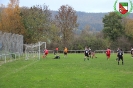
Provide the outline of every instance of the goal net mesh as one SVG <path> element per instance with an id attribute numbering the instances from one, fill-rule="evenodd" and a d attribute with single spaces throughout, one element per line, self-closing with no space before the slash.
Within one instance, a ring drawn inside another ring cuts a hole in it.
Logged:
<path id="1" fill-rule="evenodd" d="M 24 44 L 25 50 L 25 60 L 32 59 L 39 59 L 40 61 L 40 56 L 42 56 L 43 52 L 46 47 L 46 42 L 37 42 L 39 43 L 31 44 Z"/>

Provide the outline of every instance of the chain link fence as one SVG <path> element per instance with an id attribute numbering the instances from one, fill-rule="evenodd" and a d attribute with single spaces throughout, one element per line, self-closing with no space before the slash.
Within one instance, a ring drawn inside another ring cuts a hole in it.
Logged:
<path id="1" fill-rule="evenodd" d="M 15 58 L 17 54 L 18 55 L 20 56 L 22 53 L 23 55 L 23 36 L 21 35 L 9 33 L 5 33 L 0 31 L 0 60 L 1 58 L 0 62 L 3 58 Z"/>

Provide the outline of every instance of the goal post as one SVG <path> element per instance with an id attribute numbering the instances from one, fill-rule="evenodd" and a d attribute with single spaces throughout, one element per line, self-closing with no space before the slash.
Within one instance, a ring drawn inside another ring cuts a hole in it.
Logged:
<path id="1" fill-rule="evenodd" d="M 44 50 L 45 48 L 46 50 L 46 42 L 41 42 L 43 43 L 39 42 L 39 59 L 40 61 L 40 55 L 41 57 L 40 51 L 41 53 L 41 47 L 40 46 L 43 44 L 45 44 Z"/>
<path id="2" fill-rule="evenodd" d="M 25 60 L 27 60 L 31 58 L 31 59 L 34 58 L 38 58 L 40 60 L 41 53 L 43 52 L 46 47 L 46 42 L 37 42 L 39 43 L 31 44 L 24 44 L 25 48 Z"/>

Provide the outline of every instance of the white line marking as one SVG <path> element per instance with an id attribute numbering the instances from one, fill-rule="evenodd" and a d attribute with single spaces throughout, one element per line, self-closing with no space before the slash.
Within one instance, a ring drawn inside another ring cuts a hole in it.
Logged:
<path id="1" fill-rule="evenodd" d="M 23 66 L 20 68 L 16 70 L 11 71 L 13 72 L 8 73 L 1 77 L 0 78 L 1 79 L 10 75 L 18 72 L 26 68 L 27 68 L 27 67 L 32 65 L 38 61 L 40 61 L 38 60 L 36 61 L 34 61 L 34 62 L 27 65 Z"/>

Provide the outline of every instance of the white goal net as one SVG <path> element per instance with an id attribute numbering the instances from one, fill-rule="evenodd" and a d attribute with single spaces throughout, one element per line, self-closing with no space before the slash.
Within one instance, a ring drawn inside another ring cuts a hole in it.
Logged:
<path id="1" fill-rule="evenodd" d="M 24 44 L 25 50 L 25 60 L 36 58 L 40 60 L 40 57 L 46 47 L 46 42 L 37 42 L 39 43 L 31 44 Z"/>

